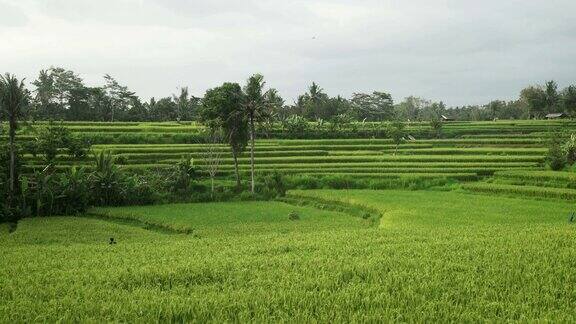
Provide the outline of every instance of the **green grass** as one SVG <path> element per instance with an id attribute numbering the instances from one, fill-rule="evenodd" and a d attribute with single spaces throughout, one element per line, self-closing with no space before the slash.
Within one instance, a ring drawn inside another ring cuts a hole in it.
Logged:
<path id="1" fill-rule="evenodd" d="M 567 222 L 567 215 L 575 206 L 565 202 L 537 201 L 451 192 L 420 191 L 316 190 L 295 191 L 290 194 L 360 205 L 379 210 L 383 215 L 377 226 L 367 226 L 361 218 L 325 211 L 276 203 L 242 203 L 156 206 L 132 208 L 104 209 L 106 213 L 162 223 L 166 226 L 189 226 L 198 230 L 204 235 L 169 235 L 95 219 L 64 217 L 30 219 L 22 220 L 14 234 L 0 233 L 0 322 L 391 322 L 576 322 L 576 275 L 576 226 Z M 301 208 L 302 220 L 288 222 L 286 211 Z M 108 237 L 115 237 L 119 244 L 107 245 Z"/>

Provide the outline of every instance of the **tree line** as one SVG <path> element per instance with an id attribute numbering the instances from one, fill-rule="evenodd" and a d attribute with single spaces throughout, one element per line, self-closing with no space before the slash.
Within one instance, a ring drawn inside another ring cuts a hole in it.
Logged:
<path id="1" fill-rule="evenodd" d="M 572 85 L 560 90 L 556 82 L 549 81 L 542 85 L 529 86 L 521 91 L 518 99 L 510 101 L 495 100 L 483 105 L 475 105 L 448 107 L 442 102 L 436 102 L 413 96 L 408 97 L 397 103 L 393 101 L 391 94 L 383 91 L 375 91 L 371 93 L 354 93 L 349 99 L 339 96 L 331 97 L 317 84 L 313 82 L 305 93 L 301 95 L 292 103 L 287 103 L 275 89 L 267 93 L 268 101 L 274 101 L 274 110 L 270 112 L 274 121 L 282 122 L 293 116 L 298 116 L 310 121 L 348 119 L 354 121 L 428 121 L 439 118 L 444 115 L 457 120 L 480 120 L 541 118 L 550 113 L 565 113 L 571 116 L 576 116 L 576 85 Z M 141 99 L 138 95 L 109 75 L 105 75 L 101 86 L 88 87 L 75 72 L 58 67 L 53 67 L 40 71 L 36 80 L 31 83 L 31 118 L 38 120 L 100 121 L 190 121 L 199 120 L 198 112 L 205 98 L 191 95 L 187 87 L 180 88 L 180 92 L 163 98 L 152 98 L 147 101 Z"/>

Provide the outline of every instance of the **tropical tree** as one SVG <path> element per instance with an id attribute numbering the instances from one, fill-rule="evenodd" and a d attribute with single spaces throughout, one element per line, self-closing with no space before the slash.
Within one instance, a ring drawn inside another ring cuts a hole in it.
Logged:
<path id="1" fill-rule="evenodd" d="M 324 91 L 320 86 L 313 82 L 311 86 L 308 88 L 308 92 L 298 98 L 298 103 L 299 109 L 304 117 L 308 118 L 309 120 L 313 120 L 325 117 L 323 111 L 325 107 L 328 97 L 323 91 Z"/>
<path id="2" fill-rule="evenodd" d="M 395 148 L 394 155 L 396 155 L 398 149 L 400 144 L 404 141 L 404 137 L 406 136 L 404 123 L 398 120 L 392 122 L 389 126 L 388 133 L 392 140 L 395 145 Z"/>
<path id="3" fill-rule="evenodd" d="M 202 145 L 203 153 L 202 151 L 201 157 L 203 161 L 203 165 L 206 169 L 209 175 L 211 182 L 211 198 L 214 199 L 214 195 L 215 187 L 214 182 L 215 178 L 218 173 L 222 158 L 222 152 L 220 144 L 222 141 L 222 137 L 220 131 L 210 129 L 206 137 L 206 141 L 205 145 Z"/>
<path id="4" fill-rule="evenodd" d="M 248 123 L 243 109 L 244 95 L 239 84 L 235 83 L 224 83 L 222 86 L 210 89 L 205 94 L 202 105 L 199 111 L 199 117 L 201 121 L 213 130 L 221 130 L 224 138 L 230 147 L 233 158 L 237 189 L 241 186 L 238 164 L 238 157 L 246 147 L 248 140 Z"/>
<path id="5" fill-rule="evenodd" d="M 562 144 L 560 136 L 553 136 L 551 140 L 546 158 L 546 160 L 550 168 L 555 171 L 558 171 L 564 168 L 567 162 L 567 158 L 565 153 L 562 148 Z M 559 134 L 554 134 L 557 135 Z"/>
<path id="6" fill-rule="evenodd" d="M 544 116 L 546 112 L 547 102 L 547 95 L 545 91 L 539 86 L 531 86 L 522 90 L 520 95 L 521 99 L 525 102 L 528 107 L 530 117 L 540 118 Z"/>
<path id="7" fill-rule="evenodd" d="M 114 122 L 117 112 L 125 112 L 131 109 L 133 102 L 136 97 L 135 93 L 129 90 L 127 86 L 123 86 L 118 83 L 114 78 L 107 74 L 104 77 L 106 84 L 103 88 L 110 101 L 110 121 Z"/>
<path id="8" fill-rule="evenodd" d="M 499 100 L 494 100 L 489 103 L 488 103 L 486 107 L 489 111 L 490 113 L 490 117 L 492 120 L 496 119 L 499 113 L 503 110 L 506 105 L 506 102 Z"/>
<path id="9" fill-rule="evenodd" d="M 439 118 L 434 118 L 432 119 L 431 119 L 430 123 L 432 134 L 435 138 L 441 138 L 442 134 L 442 130 L 443 124 L 441 119 Z"/>
<path id="10" fill-rule="evenodd" d="M 173 95 L 172 98 L 176 105 L 177 109 L 177 118 L 179 121 L 184 120 L 192 120 L 194 117 L 195 109 L 198 104 L 199 98 L 190 95 L 187 87 L 181 87 L 179 95 Z"/>
<path id="11" fill-rule="evenodd" d="M 546 111 L 548 113 L 554 113 L 558 112 L 561 100 L 560 94 L 558 92 L 558 86 L 556 82 L 554 81 L 547 81 L 545 85 L 545 91 L 546 97 L 545 95 Z"/>
<path id="12" fill-rule="evenodd" d="M 562 91 L 562 98 L 564 109 L 564 111 L 571 115 L 571 116 L 575 116 L 576 114 L 576 85 L 571 85 L 567 87 Z"/>
<path id="13" fill-rule="evenodd" d="M 413 121 L 420 120 L 422 117 L 422 112 L 427 106 L 431 105 L 431 101 L 418 97 L 411 96 L 407 97 L 401 102 L 395 106 L 395 118 L 400 119 L 398 120 Z"/>
<path id="14" fill-rule="evenodd" d="M 178 109 L 177 104 L 173 101 L 171 97 L 164 97 L 156 101 L 153 97 L 151 100 L 149 106 L 149 114 L 152 120 L 157 121 L 163 121 L 178 120 Z"/>
<path id="15" fill-rule="evenodd" d="M 35 86 L 35 101 L 36 111 L 40 117 L 54 119 L 64 118 L 67 112 L 71 107 L 72 103 L 71 100 L 72 94 L 84 88 L 82 79 L 72 71 L 57 67 L 52 67 L 47 70 L 41 70 L 37 80 L 31 83 Z"/>
<path id="16" fill-rule="evenodd" d="M 49 116 L 53 118 L 56 110 L 54 101 L 56 97 L 56 90 L 54 86 L 55 81 L 53 77 L 48 70 L 41 70 L 39 74 L 38 79 L 31 83 L 36 87 L 35 94 L 35 112 L 42 117 Z"/>
<path id="17" fill-rule="evenodd" d="M 271 118 L 268 120 L 277 120 L 281 114 L 281 111 L 284 106 L 285 101 L 280 95 L 276 89 L 272 88 L 265 92 L 265 100 L 268 110 L 268 114 Z"/>
<path id="18" fill-rule="evenodd" d="M 7 73 L 3 76 L 0 76 L 0 108 L 8 120 L 9 128 L 9 143 L 8 147 L 9 151 L 9 189 L 8 206 L 12 208 L 15 196 L 19 188 L 18 172 L 17 167 L 16 131 L 18 128 L 18 122 L 24 115 L 29 103 L 29 92 L 25 87 L 23 80 L 19 80 L 13 75 Z"/>
<path id="19" fill-rule="evenodd" d="M 244 112 L 248 120 L 249 126 L 250 148 L 251 181 L 251 192 L 255 193 L 255 164 L 254 160 L 255 140 L 255 123 L 266 119 L 268 116 L 266 97 L 263 89 L 265 85 L 264 77 L 260 74 L 255 74 L 248 79 L 244 88 L 243 105 Z"/>
<path id="20" fill-rule="evenodd" d="M 389 93 L 379 92 L 376 91 L 371 94 L 361 93 L 354 93 L 351 100 L 352 108 L 356 116 L 359 120 L 376 121 L 391 120 L 394 115 L 394 109 L 392 97 Z"/>

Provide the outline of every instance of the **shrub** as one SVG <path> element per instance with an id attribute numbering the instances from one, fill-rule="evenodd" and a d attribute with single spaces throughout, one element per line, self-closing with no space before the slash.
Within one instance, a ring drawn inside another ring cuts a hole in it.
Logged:
<path id="1" fill-rule="evenodd" d="M 93 203 L 96 205 L 106 206 L 107 205 L 120 205 L 122 202 L 122 181 L 123 175 L 115 164 L 114 158 L 110 152 L 102 151 L 95 157 L 95 169 L 91 176 L 91 187 L 93 194 Z"/>
<path id="2" fill-rule="evenodd" d="M 12 214 L 6 203 L 7 197 L 7 180 L 4 176 L 4 172 L 1 171 L 3 171 L 0 167 L 0 172 L 2 172 L 2 174 L 0 174 L 0 223 L 7 222 L 12 220 Z"/>
<path id="3" fill-rule="evenodd" d="M 67 144 L 65 148 L 67 152 L 68 156 L 78 158 L 85 158 L 88 153 L 90 149 L 91 145 L 89 141 L 81 137 L 71 135 L 68 140 L 65 144 Z"/>
<path id="4" fill-rule="evenodd" d="M 351 176 L 339 175 L 334 175 L 332 176 L 327 176 L 322 178 L 323 187 L 329 189 L 349 189 L 354 188 L 355 185 L 354 180 Z"/>
<path id="5" fill-rule="evenodd" d="M 53 163 L 60 151 L 64 149 L 69 157 L 78 158 L 82 158 L 86 156 L 90 148 L 90 142 L 83 138 L 76 136 L 67 128 L 61 124 L 57 125 L 50 122 L 47 126 L 39 131 L 36 139 L 32 142 L 29 142 L 25 145 L 29 152 L 35 156 L 39 154 L 43 155 L 46 163 L 48 164 Z"/>
<path id="6" fill-rule="evenodd" d="M 399 145 L 404 141 L 405 131 L 405 126 L 402 122 L 397 120 L 398 121 L 393 121 L 388 129 L 388 135 L 392 140 L 395 145 L 396 145 L 394 154 L 396 154 Z"/>
<path id="7" fill-rule="evenodd" d="M 126 205 L 142 205 L 151 204 L 158 201 L 157 192 L 157 188 L 150 185 L 146 178 L 136 175 L 129 176 L 124 176 L 122 183 L 122 200 L 119 204 Z"/>
<path id="8" fill-rule="evenodd" d="M 3 142 L 0 146 L 0 223 L 5 222 L 13 222 L 17 221 L 20 217 L 19 213 L 17 209 L 10 205 L 9 200 L 9 166 L 10 164 L 9 151 L 6 145 Z M 22 160 L 19 149 L 18 151 L 17 149 L 16 168 L 18 175 L 18 170 L 21 170 L 22 164 Z"/>
<path id="9" fill-rule="evenodd" d="M 292 115 L 284 120 L 283 122 L 283 126 L 290 135 L 297 136 L 302 134 L 306 131 L 308 127 L 308 123 L 306 119 L 304 117 L 297 115 Z"/>
<path id="10" fill-rule="evenodd" d="M 55 173 L 51 167 L 46 167 L 41 171 L 37 171 L 32 176 L 21 177 L 21 191 L 20 204 L 18 212 L 21 216 L 69 215 L 77 214 L 83 212 L 88 208 L 91 194 L 90 190 L 88 174 L 82 169 L 71 168 L 68 172 Z"/>
<path id="11" fill-rule="evenodd" d="M 256 199 L 255 195 L 253 194 L 249 191 L 242 191 L 238 196 L 240 200 L 245 201 L 251 201 Z"/>
<path id="12" fill-rule="evenodd" d="M 547 155 L 546 160 L 551 169 L 556 171 L 561 170 L 565 167 L 566 163 L 567 163 L 565 154 L 561 147 L 560 141 L 558 137 L 553 137 L 552 141 L 551 141 Z"/>
<path id="13" fill-rule="evenodd" d="M 434 138 L 441 138 L 442 136 L 442 130 L 443 124 L 441 120 L 437 118 L 433 119 L 432 119 L 430 123 L 431 129 L 431 136 Z"/>
<path id="14" fill-rule="evenodd" d="M 331 132 L 348 129 L 351 124 L 352 126 L 353 122 L 353 121 L 352 117 L 346 114 L 338 114 L 331 119 L 329 125 L 329 129 Z"/>
<path id="15" fill-rule="evenodd" d="M 571 135 L 564 145 L 563 144 L 563 149 L 566 155 L 567 162 L 570 166 L 576 162 L 576 134 L 571 134 Z"/>
<path id="16" fill-rule="evenodd" d="M 120 165 L 124 165 L 128 164 L 128 158 L 126 156 L 122 155 L 116 155 L 115 158 L 115 163 L 119 164 Z"/>
<path id="17" fill-rule="evenodd" d="M 295 211 L 291 211 L 288 216 L 289 220 L 296 221 L 294 220 L 299 220 L 300 218 L 300 217 L 299 213 Z"/>
<path id="18" fill-rule="evenodd" d="M 170 178 L 172 183 L 172 191 L 178 194 L 185 195 L 190 192 L 190 187 L 191 183 L 195 178 L 196 172 L 193 157 L 189 156 L 183 156 L 173 169 L 172 174 Z"/>
<path id="19" fill-rule="evenodd" d="M 90 198 L 88 175 L 84 169 L 77 169 L 73 166 L 69 172 L 61 173 L 56 179 L 60 193 L 57 200 L 58 206 L 58 213 L 65 214 L 75 214 L 83 212 L 86 210 L 89 204 Z"/>
<path id="20" fill-rule="evenodd" d="M 284 176 L 278 171 L 274 170 L 274 171 L 262 177 L 256 182 L 261 185 L 257 188 L 258 193 L 262 195 L 266 198 L 284 197 L 287 189 L 287 185 Z"/>
<path id="21" fill-rule="evenodd" d="M 129 174 L 117 167 L 115 163 L 115 159 L 110 152 L 102 151 L 96 156 L 95 163 L 95 170 L 90 176 L 90 184 L 92 192 L 91 200 L 93 205 L 104 206 L 111 205 L 115 206 L 128 205 L 149 204 L 157 201 L 159 196 L 158 192 L 167 187 L 175 188 L 171 186 L 161 186 L 156 183 L 147 181 L 145 176 L 134 174 Z"/>
<path id="22" fill-rule="evenodd" d="M 305 189 L 317 189 L 321 187 L 321 186 L 320 182 L 318 178 L 310 175 L 299 175 L 301 176 L 296 176 L 290 177 L 288 181 L 289 185 L 290 188 Z"/>

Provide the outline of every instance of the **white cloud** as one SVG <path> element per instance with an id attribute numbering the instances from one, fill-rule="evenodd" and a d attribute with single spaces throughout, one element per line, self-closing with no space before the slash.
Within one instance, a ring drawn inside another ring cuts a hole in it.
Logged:
<path id="1" fill-rule="evenodd" d="M 315 80 L 332 95 L 349 95 L 353 92 L 379 90 L 390 91 L 397 100 L 412 94 L 445 101 L 453 105 L 481 103 L 494 98 L 512 99 L 523 86 L 553 78 L 563 85 L 574 82 L 576 45 L 572 37 L 576 32 L 576 23 L 570 15 L 576 8 L 573 0 L 534 1 L 406 0 L 265 1 L 207 0 L 49 0 L 0 0 L 0 59 L 0 72 L 10 71 L 34 80 L 39 69 L 55 65 L 73 69 L 92 84 L 100 83 L 103 73 L 110 73 L 144 97 L 169 95 L 180 86 L 189 86 L 199 96 L 208 88 L 226 81 L 242 82 L 252 73 L 259 72 L 290 101 Z"/>

